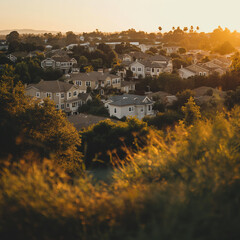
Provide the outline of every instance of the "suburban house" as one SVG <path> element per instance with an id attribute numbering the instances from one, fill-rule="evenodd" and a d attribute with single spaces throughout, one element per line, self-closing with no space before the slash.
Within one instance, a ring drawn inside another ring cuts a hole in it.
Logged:
<path id="1" fill-rule="evenodd" d="M 172 54 L 173 53 L 177 53 L 178 52 L 180 47 L 178 46 L 165 46 L 164 45 L 163 50 L 165 50 L 168 55 Z"/>
<path id="2" fill-rule="evenodd" d="M 93 71 L 95 72 L 83 73 L 74 73 L 70 74 L 70 77 L 66 80 L 69 82 L 73 82 L 73 84 L 78 86 L 81 92 L 86 93 L 88 88 L 91 88 L 91 90 L 95 90 L 99 89 L 101 95 L 104 95 L 104 90 L 108 88 L 115 88 L 121 90 L 121 77 L 117 76 L 118 75 L 111 74 L 108 72 L 102 73 L 104 72 L 99 72 Z"/>
<path id="3" fill-rule="evenodd" d="M 112 96 L 105 102 L 105 106 L 109 109 L 109 112 L 110 116 L 114 116 L 120 119 L 124 117 L 128 117 L 133 116 L 131 117 L 136 117 L 141 120 L 144 116 L 149 115 L 153 115 L 154 113 L 153 109 L 152 107 L 154 102 L 150 100 L 147 96 L 143 96 L 130 94 L 124 94 L 122 95 L 118 95 Z"/>
<path id="4" fill-rule="evenodd" d="M 26 87 L 26 95 L 40 99 L 49 98 L 53 100 L 56 105 L 56 108 L 61 110 L 69 114 L 73 114 L 73 113 L 78 111 L 79 106 L 80 106 L 87 101 L 92 99 L 90 95 L 88 94 L 82 94 L 78 86 L 57 80 L 51 81 L 47 81 L 41 80 L 39 83 L 35 84 L 31 84 Z"/>
<path id="5" fill-rule="evenodd" d="M 22 59 L 27 57 L 28 55 L 28 53 L 27 52 L 17 51 L 19 52 L 14 52 L 10 54 L 7 55 L 7 58 L 13 62 L 15 62 L 19 59 Z"/>
<path id="6" fill-rule="evenodd" d="M 151 48 L 155 48 L 159 46 L 160 45 L 146 44 L 140 44 L 138 47 L 140 48 L 143 53 L 144 53 L 150 49 Z"/>
<path id="7" fill-rule="evenodd" d="M 229 68 L 227 65 L 227 64 L 222 63 L 221 61 L 217 59 L 214 59 L 210 61 L 205 63 L 197 63 L 184 68 L 182 66 L 179 70 L 179 74 L 181 78 L 188 78 L 192 76 L 209 76 L 210 74 L 217 73 L 221 76 L 222 75 L 226 73 Z"/>
<path id="8" fill-rule="evenodd" d="M 136 82 L 130 81 L 122 81 L 121 84 L 121 92 L 126 93 L 132 92 L 135 91 Z"/>
<path id="9" fill-rule="evenodd" d="M 55 55 L 50 58 L 48 58 L 42 61 L 41 63 L 41 67 L 45 69 L 48 68 L 59 69 L 63 71 L 64 73 L 68 73 L 77 63 L 76 59 L 72 58 L 72 59 L 67 56 L 66 56 Z"/>
<path id="10" fill-rule="evenodd" d="M 209 76 L 211 74 L 211 70 L 207 67 L 203 65 L 199 64 L 194 64 L 184 68 L 182 66 L 179 70 L 179 75 L 181 78 L 185 78 L 185 79 L 190 77 L 193 76 Z"/>
<path id="11" fill-rule="evenodd" d="M 130 70 L 133 72 L 133 77 L 136 78 L 136 79 L 140 77 L 140 76 L 144 78 L 147 76 L 157 77 L 160 74 L 164 72 L 171 73 L 173 69 L 172 61 L 169 59 L 165 57 L 160 55 L 155 55 L 157 56 L 152 56 L 150 57 L 146 60 L 137 60 L 129 65 Z"/>

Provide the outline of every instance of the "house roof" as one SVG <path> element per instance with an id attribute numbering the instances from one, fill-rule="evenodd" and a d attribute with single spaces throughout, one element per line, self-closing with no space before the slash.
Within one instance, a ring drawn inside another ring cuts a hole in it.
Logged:
<path id="1" fill-rule="evenodd" d="M 105 73 L 99 72 L 93 71 L 95 72 L 83 73 L 74 73 L 70 74 L 70 80 L 69 78 L 70 82 L 72 79 L 72 81 L 76 80 L 91 81 L 97 81 L 101 80 L 103 81 L 108 77 L 112 78 L 110 79 L 119 78 L 119 76 L 112 74 L 111 74 L 107 72 Z"/>
<path id="2" fill-rule="evenodd" d="M 79 95 L 78 95 L 80 99 L 83 99 L 81 100 L 85 101 L 90 97 L 91 99 L 91 95 L 88 93 L 79 93 Z"/>
<path id="3" fill-rule="evenodd" d="M 164 61 L 168 62 L 169 60 L 169 58 L 162 55 L 153 55 L 155 56 L 150 56 L 148 59 L 151 61 Z"/>
<path id="4" fill-rule="evenodd" d="M 61 92 L 66 92 L 72 88 L 75 85 L 71 84 L 57 80 L 51 81 L 47 81 L 41 80 L 40 82 L 36 84 L 32 84 L 28 85 L 27 89 L 33 87 L 37 89 L 42 92 L 50 92 L 54 93 Z"/>
<path id="5" fill-rule="evenodd" d="M 17 51 L 19 52 L 14 52 L 10 54 L 16 57 L 23 57 L 21 58 L 27 57 L 28 53 L 29 52 L 25 52 Z"/>
<path id="6" fill-rule="evenodd" d="M 122 81 L 121 83 L 121 87 L 130 86 L 131 85 L 135 85 L 136 83 L 132 81 Z"/>
<path id="7" fill-rule="evenodd" d="M 152 62 L 150 60 L 146 60 L 144 61 L 145 60 L 140 61 L 138 61 L 146 67 L 157 68 L 163 68 L 167 66 L 167 64 L 166 63 L 162 63 Z"/>
<path id="8" fill-rule="evenodd" d="M 201 71 L 211 71 L 211 69 L 206 66 L 198 64 L 195 64 L 191 65 L 185 68 L 186 69 L 194 73 L 198 72 L 197 71 L 196 69 L 200 70 Z"/>
<path id="9" fill-rule="evenodd" d="M 67 55 L 65 56 L 61 56 L 57 54 L 51 57 L 54 61 L 59 62 L 69 62 L 71 60 Z"/>
<path id="10" fill-rule="evenodd" d="M 154 103 L 146 96 L 137 95 L 131 94 L 125 94 L 121 95 L 118 95 L 112 96 L 109 98 L 112 102 L 109 103 L 109 105 L 119 106 L 136 105 L 144 105 Z"/>

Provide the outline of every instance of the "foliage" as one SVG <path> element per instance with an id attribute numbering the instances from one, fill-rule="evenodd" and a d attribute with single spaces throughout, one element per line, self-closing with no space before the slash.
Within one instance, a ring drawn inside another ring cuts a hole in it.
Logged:
<path id="1" fill-rule="evenodd" d="M 192 92 L 192 91 L 188 89 L 181 92 L 178 92 L 176 95 L 177 99 L 178 100 L 174 101 L 173 106 L 170 108 L 175 110 L 179 112 L 180 112 L 182 107 L 186 102 L 187 104 L 187 102 L 189 98 L 194 96 L 194 92 Z"/>
<path id="2" fill-rule="evenodd" d="M 219 46 L 215 49 L 214 48 L 214 52 L 216 52 L 222 55 L 228 54 L 234 52 L 235 50 L 235 48 L 227 41 L 223 43 L 223 44 Z"/>
<path id="3" fill-rule="evenodd" d="M 71 181 L 62 170 L 53 165 L 52 162 L 45 161 L 40 165 L 33 164 L 29 167 L 23 160 L 20 165 L 14 169 L 4 169 L 1 174 L 0 187 L 0 239 L 77 239 L 138 239 L 180 239 L 178 240 L 197 239 L 201 240 L 212 239 L 224 240 L 229 239 L 237 240 L 240 236 L 239 225 L 240 217 L 239 213 L 240 183 L 239 121 L 240 111 L 238 107 L 230 112 L 226 119 L 224 114 L 219 114 L 212 120 L 201 120 L 188 128 L 181 124 L 164 135 L 151 135 L 151 144 L 140 153 L 131 158 L 131 163 L 114 171 L 111 182 L 103 183 L 97 183 L 89 178 L 81 178 Z"/>
<path id="4" fill-rule="evenodd" d="M 79 112 L 82 113 L 92 114 L 93 115 L 104 116 L 108 117 L 109 115 L 108 110 L 106 109 L 99 96 L 95 96 L 90 102 L 90 100 L 88 101 L 80 107 L 79 108 Z"/>
<path id="5" fill-rule="evenodd" d="M 31 153 L 36 154 L 40 160 L 45 157 L 55 159 L 57 159 L 58 164 L 60 165 L 69 172 L 76 172 L 80 170 L 82 164 L 81 159 L 81 155 L 77 150 L 77 146 L 80 145 L 80 139 L 76 130 L 67 120 L 65 114 L 55 109 L 55 104 L 47 99 L 42 103 L 40 103 L 25 96 L 25 91 L 23 86 L 19 81 L 15 86 L 12 79 L 3 79 L 0 83 L 0 102 L 1 100 L 0 112 L 1 150 L 0 156 L 3 158 L 8 158 L 12 161 L 18 161 L 19 158 L 24 157 Z"/>
<path id="6" fill-rule="evenodd" d="M 184 113 L 184 122 L 186 125 L 190 125 L 201 118 L 200 107 L 196 105 L 195 101 L 194 103 L 194 98 L 191 96 L 182 108 L 182 112 Z"/>
<path id="7" fill-rule="evenodd" d="M 103 166 L 102 167 L 114 165 L 121 165 L 121 160 L 125 160 L 124 159 L 130 151 L 134 151 L 138 150 L 147 144 L 147 138 L 149 131 L 146 124 L 134 118 L 130 118 L 123 122 L 119 122 L 115 123 L 108 120 L 102 121 L 95 125 L 81 132 L 82 143 L 81 147 L 81 151 L 83 152 L 86 165 L 89 167 Z"/>
<path id="8" fill-rule="evenodd" d="M 182 113 L 179 113 L 175 111 L 166 111 L 168 112 L 159 113 L 154 117 L 148 116 L 144 117 L 143 120 L 145 122 L 150 126 L 152 126 L 160 130 L 164 130 L 167 128 L 172 127 L 180 121 L 183 117 Z"/>

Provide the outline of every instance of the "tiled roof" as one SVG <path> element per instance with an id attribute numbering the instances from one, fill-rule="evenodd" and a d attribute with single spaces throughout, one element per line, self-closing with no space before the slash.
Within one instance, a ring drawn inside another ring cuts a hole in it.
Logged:
<path id="1" fill-rule="evenodd" d="M 40 82 L 36 84 L 32 84 L 28 85 L 27 89 L 31 87 L 35 87 L 36 88 L 41 92 L 50 92 L 54 93 L 61 92 L 66 92 L 72 88 L 75 85 L 71 84 L 57 80 L 51 81 L 47 81 L 41 80 Z"/>
<path id="2" fill-rule="evenodd" d="M 68 80 L 72 81 L 75 80 L 92 81 L 104 80 L 108 77 L 112 78 L 110 79 L 119 78 L 119 76 L 108 73 L 104 73 L 93 71 L 95 72 L 83 73 L 76 73 L 70 74 L 70 79 Z"/>
<path id="3" fill-rule="evenodd" d="M 125 94 L 121 95 L 112 96 L 109 98 L 112 102 L 108 103 L 111 105 L 118 106 L 137 105 L 144 105 L 153 103 L 150 99 L 145 96 L 129 94 Z M 143 100 L 147 99 L 146 100 L 146 101 Z"/>

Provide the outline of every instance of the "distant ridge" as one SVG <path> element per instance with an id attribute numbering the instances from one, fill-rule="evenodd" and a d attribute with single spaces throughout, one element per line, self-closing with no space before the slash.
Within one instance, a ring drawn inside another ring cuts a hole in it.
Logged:
<path id="1" fill-rule="evenodd" d="M 54 31 L 42 30 L 26 29 L 14 29 L 10 30 L 0 30 L 0 35 L 6 35 L 13 31 L 17 31 L 20 34 L 39 34 L 48 33 L 52 33 L 54 34 L 60 32 L 58 31 Z"/>

